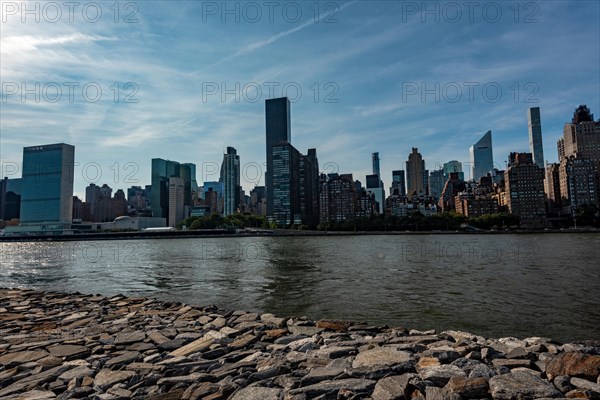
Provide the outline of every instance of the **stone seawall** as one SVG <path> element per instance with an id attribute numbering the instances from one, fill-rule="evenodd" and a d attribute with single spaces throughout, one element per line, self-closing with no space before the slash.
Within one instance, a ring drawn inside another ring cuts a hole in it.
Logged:
<path id="1" fill-rule="evenodd" d="M 311 321 L 304 318 L 283 318 L 269 314 L 246 313 L 241 311 L 225 312 L 213 306 L 200 307 L 151 299 L 120 296 L 110 297 L 21 290 L 0 289 L 0 399 L 68 399 L 79 398 L 102 399 L 218 399 L 252 400 L 289 399 L 502 399 L 581 398 L 600 399 L 600 341 L 563 344 L 541 337 L 488 339 L 467 332 L 449 331 L 437 333 L 332 321 Z"/>

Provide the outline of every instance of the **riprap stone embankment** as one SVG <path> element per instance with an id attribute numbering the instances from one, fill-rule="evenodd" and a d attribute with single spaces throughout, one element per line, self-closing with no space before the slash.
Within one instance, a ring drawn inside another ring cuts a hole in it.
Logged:
<path id="1" fill-rule="evenodd" d="M 151 299 L 120 296 L 109 297 L 24 290 L 0 289 L 0 399 L 68 399 L 79 398 L 102 399 L 227 399 L 242 400 L 299 399 L 483 399 L 600 398 L 600 342 L 562 344 L 542 337 L 488 339 L 467 332 L 451 331 L 436 333 L 331 321 L 311 321 L 304 318 L 287 318 L 241 311 L 225 312 L 214 307 L 200 307 Z"/>

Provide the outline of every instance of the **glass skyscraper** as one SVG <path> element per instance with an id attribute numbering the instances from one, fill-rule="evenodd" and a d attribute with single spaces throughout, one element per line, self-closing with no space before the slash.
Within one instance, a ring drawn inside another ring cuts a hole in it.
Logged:
<path id="1" fill-rule="evenodd" d="M 380 176 L 380 165 L 379 154 L 378 152 L 374 152 L 373 154 L 372 152 L 372 174 L 375 174 Z"/>
<path id="2" fill-rule="evenodd" d="M 481 177 L 487 176 L 487 173 L 494 169 L 492 143 L 492 132 L 488 130 L 479 141 L 470 147 L 470 153 L 472 173 L 472 179 L 477 183 Z"/>
<path id="3" fill-rule="evenodd" d="M 152 187 L 151 196 L 151 206 L 153 217 L 168 218 L 169 200 L 169 177 L 180 177 L 179 164 L 178 162 L 155 158 L 152 162 L 151 183 Z"/>
<path id="4" fill-rule="evenodd" d="M 61 143 L 48 145 L 25 147 L 23 151 L 23 168 L 21 184 L 21 196 L 20 223 L 52 222 L 72 223 L 74 163 L 74 146 Z"/>
<path id="5" fill-rule="evenodd" d="M 283 226 L 302 223 L 300 197 L 300 159 L 303 155 L 288 142 L 282 142 L 272 147 L 273 175 L 272 184 L 273 216 L 274 220 L 278 225 Z"/>
<path id="6" fill-rule="evenodd" d="M 463 180 L 464 180 L 464 173 L 462 169 L 462 163 L 456 160 L 453 160 L 443 164 L 444 177 L 444 181 L 446 181 L 450 178 L 450 174 L 453 173 L 458 173 L 458 179 Z"/>
<path id="7" fill-rule="evenodd" d="M 534 107 L 528 109 L 528 119 L 529 139 L 530 151 L 533 156 L 533 160 L 536 165 L 541 168 L 545 168 L 544 163 L 545 165 L 543 151 L 542 135 L 541 124 L 540 107 Z"/>
<path id="8" fill-rule="evenodd" d="M 184 189 L 183 194 L 184 206 L 192 207 L 192 185 L 195 180 L 195 165 L 190 163 L 184 164 L 178 162 L 156 158 L 152 160 L 151 185 L 151 206 L 153 217 L 168 218 L 169 214 L 169 178 L 174 177 L 183 179 Z"/>
<path id="9" fill-rule="evenodd" d="M 392 182 L 391 193 L 389 194 L 393 195 L 394 194 L 394 190 L 397 189 L 398 190 L 398 194 L 403 196 L 406 195 L 405 170 L 395 170 L 393 171 L 392 172 Z"/>
<path id="10" fill-rule="evenodd" d="M 266 130 L 266 166 L 265 183 L 267 194 L 267 215 L 272 216 L 273 214 L 274 195 L 273 190 L 273 146 L 278 144 L 283 141 L 287 142 L 291 142 L 291 130 L 290 103 L 287 97 L 268 99 L 265 102 Z"/>
<path id="11" fill-rule="evenodd" d="M 227 147 L 227 151 L 223 158 L 223 162 L 221 168 L 221 182 L 223 183 L 224 197 L 224 216 L 235 214 L 240 204 L 241 185 L 240 187 L 240 158 L 237 154 L 235 148 L 231 147 Z"/>

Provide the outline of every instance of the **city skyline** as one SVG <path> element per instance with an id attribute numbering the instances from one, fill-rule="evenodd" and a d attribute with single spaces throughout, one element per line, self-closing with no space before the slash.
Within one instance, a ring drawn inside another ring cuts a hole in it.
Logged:
<path id="1" fill-rule="evenodd" d="M 221 99 L 222 92 L 206 97 L 206 83 L 226 83 L 226 89 L 253 83 L 298 83 L 304 96 L 293 104 L 294 146 L 301 150 L 317 147 L 322 172 L 335 165 L 340 173 L 350 171 L 362 182 L 371 169 L 369 154 L 380 152 L 383 187 L 390 187 L 393 170 L 402 170 L 411 147 L 418 147 L 430 171 L 451 159 L 468 163 L 468 147 L 486 130 L 494 132 L 494 158 L 503 170 L 510 151 L 529 152 L 526 112 L 531 107 L 541 107 L 545 159 L 557 162 L 555 143 L 574 106 L 585 103 L 593 110 L 600 110 L 598 64 L 599 5 L 594 2 L 541 2 L 533 24 L 523 22 L 528 10 L 522 9 L 516 24 L 511 10 L 504 8 L 502 18 L 494 24 L 476 13 L 473 23 L 448 21 L 443 14 L 437 23 L 430 14 L 423 24 L 420 14 L 407 15 L 401 4 L 340 2 L 334 23 L 316 22 L 307 6 L 299 22 L 284 21 L 279 13 L 273 24 L 264 19 L 254 24 L 241 18 L 238 23 L 202 14 L 198 4 L 181 3 L 181 10 L 161 2 L 151 9 L 140 4 L 137 24 L 116 24 L 109 17 L 95 24 L 78 20 L 73 23 L 22 23 L 20 18 L 8 16 L 2 34 L 2 82 L 30 83 L 99 82 L 105 96 L 97 103 L 83 101 L 35 102 L 31 95 L 25 103 L 7 87 L 3 88 L 0 155 L 6 176 L 12 163 L 20 166 L 21 148 L 42 143 L 68 142 L 80 149 L 93 148 L 97 151 L 78 152 L 74 191 L 81 196 L 88 183 L 109 184 L 117 189 L 150 183 L 150 157 L 195 162 L 199 180 L 218 180 L 218 171 L 206 179 L 206 166 L 219 165 L 226 148 L 235 145 L 243 165 L 265 162 L 263 101 L 270 97 L 265 89 L 260 101 Z M 440 91 L 454 81 L 467 93 L 465 82 L 500 85 L 504 94 L 496 103 L 482 97 L 478 89 L 473 103 L 464 98 L 454 103 Z M 86 181 L 81 166 L 98 165 L 103 177 Z M 407 95 L 409 90 L 434 87 L 440 83 L 439 100 L 433 95 Z M 136 103 L 124 103 L 124 97 L 135 91 L 124 87 L 127 82 L 137 83 Z M 255 183 L 264 185 L 264 176 L 251 183 L 243 174 L 241 184 L 248 193 Z M 564 58 L 566 54 L 579 60 L 576 74 Z M 115 104 L 110 86 L 119 82 L 120 101 Z M 225 28 L 231 37 L 227 44 L 215 35 Z M 113 58 L 114 50 L 130 55 L 117 63 Z M 303 58 L 291 57 L 290 46 L 307 55 Z M 157 43 L 144 52 L 136 51 L 152 41 Z M 337 103 L 324 102 L 326 96 L 333 93 Z M 206 48 L 211 39 L 222 47 Z M 128 173 L 138 182 L 123 182 Z M 524 102 L 529 93 L 537 103 Z M 327 11 L 322 9 L 320 19 L 326 19 Z M 319 88 L 319 102 L 313 99 Z M 66 68 L 63 60 L 73 60 Z M 515 41 L 524 35 L 528 41 Z M 587 46 L 572 46 L 575 41 Z M 115 169 L 120 172 L 115 184 Z"/>

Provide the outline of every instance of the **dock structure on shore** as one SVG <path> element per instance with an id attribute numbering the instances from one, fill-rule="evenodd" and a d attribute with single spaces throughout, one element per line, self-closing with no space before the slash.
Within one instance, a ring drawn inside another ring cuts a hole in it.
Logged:
<path id="1" fill-rule="evenodd" d="M 73 294 L 14 289 L 0 289 L 0 399 L 61 399 L 84 398 L 111 399 L 232 399 L 236 400 L 305 399 L 477 399 L 600 398 L 600 338 L 581 343 L 561 343 L 542 337 L 487 339 L 472 333 L 456 331 L 434 332 L 370 326 L 365 324 L 279 316 L 240 311 L 223 311 L 214 306 L 201 307 L 146 298 Z"/>

